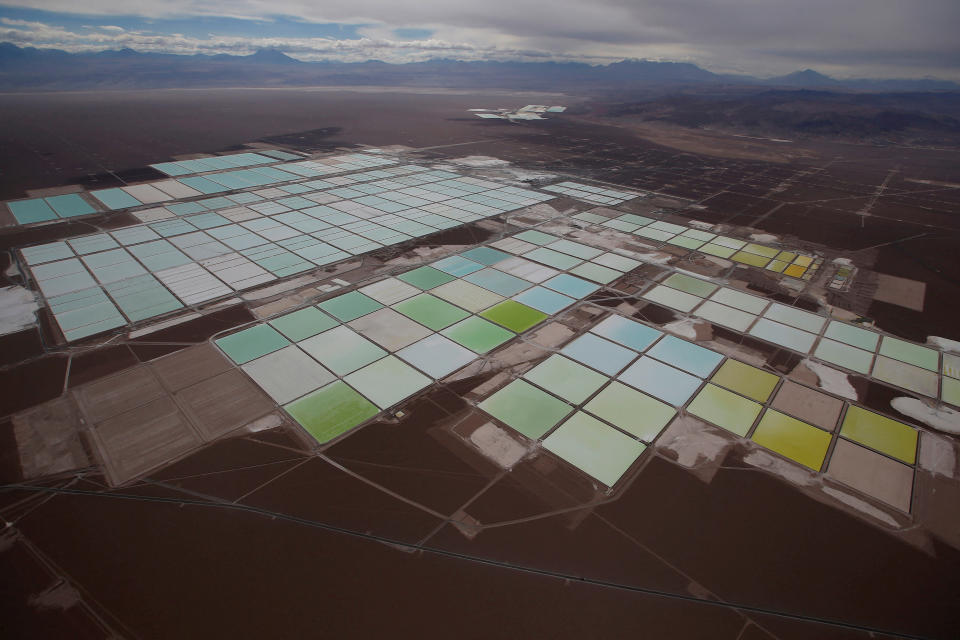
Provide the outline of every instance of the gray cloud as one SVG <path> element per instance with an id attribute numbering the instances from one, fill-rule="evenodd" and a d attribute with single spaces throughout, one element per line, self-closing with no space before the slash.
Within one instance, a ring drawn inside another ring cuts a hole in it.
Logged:
<path id="1" fill-rule="evenodd" d="M 486 2 L 449 2 L 444 0 L 87 0 L 82 5 L 83 14 L 138 15 L 148 17 L 225 16 L 264 19 L 274 15 L 296 16 L 308 21 L 370 24 L 361 42 L 269 38 L 269 23 L 263 23 L 264 38 L 241 39 L 215 34 L 209 40 L 102 31 L 84 39 L 51 33 L 49 27 L 42 36 L 67 48 L 113 45 L 175 52 L 249 51 L 260 46 L 277 46 L 307 59 L 340 56 L 340 59 L 360 59 L 364 55 L 392 61 L 417 60 L 444 54 L 464 59 L 570 59 L 601 62 L 629 57 L 691 61 L 718 71 L 732 70 L 771 75 L 809 66 L 842 76 L 938 75 L 960 80 L 960 3 L 957 0 L 487 0 Z M 24 0 L 6 5 L 74 13 L 78 8 L 74 0 Z M 391 30 L 398 27 L 430 28 L 434 37 L 420 41 L 397 40 Z M 32 33 L 13 34 L 23 40 L 41 37 L 39 26 Z M 12 25 L 6 30 L 29 32 L 31 27 Z"/>

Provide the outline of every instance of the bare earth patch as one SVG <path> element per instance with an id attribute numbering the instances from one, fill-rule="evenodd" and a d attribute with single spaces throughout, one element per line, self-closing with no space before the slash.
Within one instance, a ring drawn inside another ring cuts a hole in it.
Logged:
<path id="1" fill-rule="evenodd" d="M 926 287 L 926 283 L 881 273 L 877 273 L 877 282 L 878 286 L 873 299 L 917 311 L 923 312 Z"/>

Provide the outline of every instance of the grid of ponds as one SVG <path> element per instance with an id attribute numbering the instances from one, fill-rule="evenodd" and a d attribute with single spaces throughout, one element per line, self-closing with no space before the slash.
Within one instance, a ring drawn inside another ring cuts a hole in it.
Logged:
<path id="1" fill-rule="evenodd" d="M 407 164 L 343 175 L 310 180 L 179 203 L 135 211 L 133 215 L 145 223 L 202 213 L 213 212 L 234 222 L 310 209 L 319 205 L 327 205 L 347 213 L 358 211 L 372 214 L 397 213 L 413 208 L 439 213 L 458 208 L 465 214 L 489 214 L 492 205 L 501 206 L 504 200 L 510 201 L 513 188 L 485 180 L 478 181 L 450 171 L 430 170 L 423 166 Z M 489 196 L 483 187 L 503 190 Z M 549 199 L 543 194 L 535 194 L 543 200 Z"/>
<path id="2" fill-rule="evenodd" d="M 254 166 L 249 168 L 228 170 L 187 177 L 182 177 L 134 186 L 93 191 L 90 195 L 99 200 L 107 210 L 123 209 L 177 199 L 222 193 L 229 191 L 255 188 L 322 176 L 397 164 L 395 159 L 364 153 L 353 153 L 318 159 L 284 163 L 273 166 Z"/>
<path id="3" fill-rule="evenodd" d="M 303 180 L 293 183 L 273 185 L 261 189 L 255 188 L 219 196 L 167 204 L 162 206 L 132 211 L 133 215 L 144 222 L 149 222 L 209 211 L 218 211 L 235 221 L 263 215 L 262 210 L 269 214 L 294 210 L 282 202 L 270 205 L 266 202 L 285 199 L 294 196 L 306 197 L 316 204 L 325 204 L 341 199 L 335 195 L 327 194 L 320 195 L 319 191 L 371 180 L 404 177 L 409 173 L 426 172 L 427 168 L 417 165 L 398 165 L 344 176 L 327 177 L 323 180 Z M 302 208 L 310 205 L 298 199 L 290 199 Z M 252 208 L 244 209 L 243 205 L 251 205 Z"/>
<path id="4" fill-rule="evenodd" d="M 913 427 L 713 351 L 628 318 L 613 314 L 477 404 L 479 408 L 524 436 L 536 441 L 607 486 L 613 486 L 675 417 L 687 413 L 753 442 L 787 459 L 853 487 L 903 511 L 909 513 L 919 432 Z"/>
<path id="5" fill-rule="evenodd" d="M 791 307 L 682 273 L 674 273 L 646 291 L 641 297 L 657 304 L 686 313 L 842 368 L 927 397 L 960 406 L 960 386 L 957 382 L 960 370 L 956 365 L 960 358 L 934 349 L 796 308 Z"/>
<path id="6" fill-rule="evenodd" d="M 421 236 L 547 200 L 554 196 L 362 153 L 284 164 L 285 170 L 257 165 L 289 159 L 279 155 L 234 159 L 253 167 L 158 183 L 97 193 L 106 206 L 118 208 L 245 189 L 241 192 L 137 211 L 146 224 L 25 248 L 21 253 L 69 341 Z M 642 264 L 637 259 L 529 229 L 215 340 L 217 345 L 321 444 L 332 440 L 535 327 Z M 909 512 L 918 439 L 915 428 L 614 313 L 478 404 L 479 408 L 606 485 L 613 486 L 678 414 L 688 413 Z M 723 286 L 676 271 L 643 293 L 645 299 L 925 396 L 960 405 L 960 358 Z M 610 218 L 587 212 L 575 219 L 808 280 L 821 262 L 817 258 L 631 214 Z M 19 220 L 40 221 L 96 212 L 79 193 L 8 203 Z M 545 189 L 603 204 L 616 204 L 638 195 L 568 182 Z M 225 169 L 200 163 L 165 167 L 177 175 Z"/>
<path id="7" fill-rule="evenodd" d="M 236 168 L 188 177 L 180 177 L 123 187 L 98 190 L 89 193 L 90 201 L 79 193 L 6 202 L 7 206 L 19 224 L 29 224 L 98 213 L 92 202 L 98 201 L 100 209 L 108 211 L 138 207 L 181 199 L 192 198 L 238 190 L 247 190 L 311 178 L 387 166 L 397 164 L 397 160 L 369 153 L 352 153 L 311 160 L 303 160 L 272 166 L 262 166 L 280 159 L 258 154 L 242 154 L 182 162 L 228 165 L 232 162 L 250 162 L 247 168 Z M 187 165 L 199 169 L 200 165 Z"/>
<path id="8" fill-rule="evenodd" d="M 764 269 L 797 279 L 810 280 L 822 263 L 822 258 L 794 250 L 783 250 L 765 245 L 716 234 L 692 227 L 632 214 L 625 214 L 611 219 L 588 211 L 573 216 L 573 218 L 591 224 L 595 224 L 648 239 L 727 259 L 746 265 Z"/>
<path id="9" fill-rule="evenodd" d="M 518 377 L 479 402 L 479 409 L 606 485 L 612 487 L 677 415 L 688 413 L 754 442 L 785 458 L 833 478 L 906 512 L 910 509 L 918 436 L 916 428 L 731 358 L 632 319 L 611 314 Z M 217 345 L 322 445 L 335 439 L 543 323 L 553 315 L 570 308 L 601 287 L 600 283 L 499 250 L 512 243 L 554 244 L 559 238 L 531 230 L 399 274 L 214 340 Z M 580 254 L 591 248 L 573 241 L 562 248 Z M 634 267 L 623 263 L 623 274 Z"/>
<path id="10" fill-rule="evenodd" d="M 318 442 L 325 443 L 467 365 L 599 289 L 599 283 L 565 273 L 484 245 L 410 270 L 215 340 L 216 345 L 282 406 Z M 587 248 L 573 243 L 566 250 Z"/>
<path id="11" fill-rule="evenodd" d="M 432 171 L 414 164 L 366 172 L 361 177 L 350 177 L 349 186 L 313 180 L 270 192 L 246 192 L 164 207 L 162 217 L 154 222 L 20 249 L 21 253 L 67 340 L 74 340 L 191 305 L 209 301 L 260 284 L 467 223 L 548 200 L 554 196 L 443 171 Z"/>
<path id="12" fill-rule="evenodd" d="M 303 159 L 296 154 L 275 150 L 262 150 L 258 152 L 247 152 L 228 155 L 204 157 L 195 159 L 158 163 L 149 166 L 171 177 L 175 177 L 193 174 L 240 168 L 275 163 L 281 160 L 287 161 Z"/>
<path id="13" fill-rule="evenodd" d="M 542 188 L 545 190 L 597 204 L 606 205 L 616 205 L 638 197 L 643 194 L 632 192 L 622 191 L 598 187 L 570 181 L 565 181 Z"/>

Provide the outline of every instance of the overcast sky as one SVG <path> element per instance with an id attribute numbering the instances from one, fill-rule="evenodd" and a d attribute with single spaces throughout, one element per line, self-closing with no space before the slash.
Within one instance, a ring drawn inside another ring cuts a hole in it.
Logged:
<path id="1" fill-rule="evenodd" d="M 692 62 L 713 71 L 771 76 L 809 67 L 837 77 L 938 77 L 960 81 L 960 0 L 551 0 L 125 0 L 0 0 L 0 40 L 21 45 L 83 51 L 128 47 L 141 51 L 247 54 L 264 47 L 276 47 L 299 59 L 414 61 L 441 57 L 468 60 L 578 60 L 600 65 L 629 57 Z"/>

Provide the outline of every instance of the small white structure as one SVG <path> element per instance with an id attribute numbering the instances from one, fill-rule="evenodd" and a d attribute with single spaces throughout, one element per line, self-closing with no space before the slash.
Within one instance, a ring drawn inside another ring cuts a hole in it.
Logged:
<path id="1" fill-rule="evenodd" d="M 567 110 L 565 106 L 527 105 L 515 110 L 511 110 L 503 108 L 495 109 L 488 109 L 472 108 L 467 110 L 478 117 L 485 119 L 496 119 L 507 120 L 512 122 L 528 120 L 542 120 L 546 119 L 540 114 L 551 113 L 561 113 Z"/>

